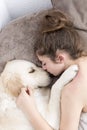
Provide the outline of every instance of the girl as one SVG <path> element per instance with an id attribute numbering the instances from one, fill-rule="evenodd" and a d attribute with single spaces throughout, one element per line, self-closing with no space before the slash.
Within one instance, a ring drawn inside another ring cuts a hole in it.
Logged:
<path id="1" fill-rule="evenodd" d="M 65 14 L 57 10 L 50 10 L 52 11 L 48 11 L 48 14 L 44 16 L 43 22 L 42 25 L 42 31 L 41 35 L 38 40 L 39 41 L 35 43 L 34 47 L 35 53 L 37 56 L 42 65 L 42 68 L 55 76 L 57 76 L 64 72 L 67 68 L 73 64 L 77 64 L 79 68 L 79 71 L 76 77 L 67 85 L 66 85 L 62 91 L 61 100 L 61 113 L 60 130 L 78 130 L 79 121 L 81 112 L 87 112 L 87 73 L 86 75 L 87 69 L 87 50 L 86 45 L 82 39 L 80 37 L 77 31 L 77 29 L 70 20 Z M 27 94 L 27 89 L 23 88 L 17 100 L 17 102 L 18 106 L 22 109 L 24 113 L 26 113 L 35 130 L 53 130 L 41 116 L 38 111 L 35 105 L 35 104 L 32 91 L 30 88 L 28 88 L 29 94 Z"/>

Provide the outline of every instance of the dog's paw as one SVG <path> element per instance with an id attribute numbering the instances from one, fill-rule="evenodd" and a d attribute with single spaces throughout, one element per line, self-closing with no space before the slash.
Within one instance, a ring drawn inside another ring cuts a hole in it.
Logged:
<path id="1" fill-rule="evenodd" d="M 64 72 L 61 76 L 62 80 L 64 85 L 68 83 L 72 80 L 73 80 L 73 79 L 77 74 L 78 70 L 78 66 L 77 65 L 73 65 L 71 66 L 66 70 Z"/>
<path id="2" fill-rule="evenodd" d="M 72 65 L 67 69 L 66 69 L 64 73 L 66 74 L 70 74 L 71 76 L 72 77 L 76 75 L 78 71 L 78 66 L 76 65 Z"/>

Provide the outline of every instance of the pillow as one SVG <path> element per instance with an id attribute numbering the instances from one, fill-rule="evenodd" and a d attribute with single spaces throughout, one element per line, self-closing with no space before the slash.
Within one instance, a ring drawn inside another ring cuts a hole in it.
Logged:
<path id="1" fill-rule="evenodd" d="M 10 19 L 10 15 L 7 8 L 6 3 L 5 5 L 4 0 L 0 0 L 0 31 L 4 26 L 5 25 L 9 22 L 11 18 Z"/>
<path id="2" fill-rule="evenodd" d="M 76 27 L 79 27 L 77 28 L 84 30 L 82 31 L 78 31 L 81 36 L 83 37 L 86 42 L 87 40 L 87 0 L 79 0 L 81 1 L 75 0 L 52 0 L 53 7 L 57 9 L 59 9 L 71 16 L 73 20 Z"/>
<path id="3" fill-rule="evenodd" d="M 35 41 L 39 36 L 40 23 L 43 17 L 47 11 L 43 11 L 43 12 L 37 14 L 33 14 L 31 17 L 28 15 L 22 17 L 13 21 L 10 23 L 5 27 L 4 27 L 0 33 L 0 72 L 2 72 L 3 68 L 7 61 L 15 59 L 20 59 L 31 60 L 29 61 L 36 63 L 37 65 L 37 60 L 34 54 L 33 49 L 33 45 Z"/>
<path id="4" fill-rule="evenodd" d="M 23 1 L 17 0 L 0 0 L 0 29 L 2 29 L 9 21 L 21 16 L 28 14 L 32 15 L 33 13 L 40 12 L 42 10 L 48 9 L 53 7 L 52 6 L 51 0 L 45 0 L 47 1 L 39 0 L 21 0 Z"/>

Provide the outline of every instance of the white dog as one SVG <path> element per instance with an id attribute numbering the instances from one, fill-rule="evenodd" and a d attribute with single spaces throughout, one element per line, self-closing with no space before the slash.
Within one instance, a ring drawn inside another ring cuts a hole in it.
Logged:
<path id="1" fill-rule="evenodd" d="M 52 87 L 52 89 L 51 89 L 48 87 L 46 87 L 50 84 L 51 80 L 48 74 L 43 69 L 38 67 L 32 63 L 24 60 L 14 60 L 7 63 L 4 70 L 1 74 L 0 79 L 0 130 L 33 130 L 33 128 L 29 123 L 29 122 L 26 117 L 22 112 L 22 111 L 17 108 L 16 103 L 16 99 L 18 95 L 20 92 L 21 87 L 31 86 L 34 90 L 34 94 L 38 110 L 44 118 L 49 124 L 51 126 L 55 129 L 57 129 L 59 128 L 59 124 L 58 124 L 60 117 L 60 105 L 59 100 L 60 102 L 60 96 L 61 92 L 60 92 L 64 85 L 71 81 L 75 76 L 77 74 L 78 68 L 76 65 L 71 66 L 70 68 L 65 71 L 62 75 L 56 82 Z"/>

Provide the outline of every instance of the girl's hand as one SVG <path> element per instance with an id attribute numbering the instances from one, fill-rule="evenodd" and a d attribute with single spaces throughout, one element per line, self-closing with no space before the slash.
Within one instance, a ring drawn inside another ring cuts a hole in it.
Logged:
<path id="1" fill-rule="evenodd" d="M 22 87 L 21 92 L 17 99 L 17 104 L 18 106 L 24 113 L 29 115 L 30 116 L 33 112 L 37 110 L 35 103 L 32 89 L 28 87 L 29 88 L 23 88 Z"/>
<path id="2" fill-rule="evenodd" d="M 29 120 L 29 123 L 30 121 L 35 130 L 53 130 L 48 124 L 42 117 L 38 111 L 36 107 L 34 99 L 33 92 L 31 88 L 23 88 L 22 87 L 21 92 L 17 99 L 17 104 L 22 110 L 26 115 Z"/>

